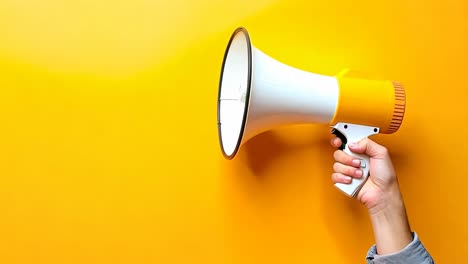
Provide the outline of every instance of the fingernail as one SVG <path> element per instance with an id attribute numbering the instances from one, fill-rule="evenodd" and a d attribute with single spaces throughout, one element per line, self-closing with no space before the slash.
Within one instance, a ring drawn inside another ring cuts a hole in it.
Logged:
<path id="1" fill-rule="evenodd" d="M 361 165 L 361 160 L 357 159 L 353 159 L 352 162 L 353 166 L 357 167 Z"/>
<path id="2" fill-rule="evenodd" d="M 346 182 L 350 182 L 352 178 L 348 176 L 345 176 L 344 179 Z"/>
<path id="3" fill-rule="evenodd" d="M 362 170 L 356 170 L 355 174 L 357 174 L 355 175 L 361 177 L 363 174 Z"/>
<path id="4" fill-rule="evenodd" d="M 349 144 L 349 146 L 355 148 L 353 147 L 357 147 L 357 143 L 353 142 Z"/>

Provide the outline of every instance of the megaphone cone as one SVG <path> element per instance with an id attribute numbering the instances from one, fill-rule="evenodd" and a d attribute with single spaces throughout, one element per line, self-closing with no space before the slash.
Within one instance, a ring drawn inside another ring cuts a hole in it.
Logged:
<path id="1" fill-rule="evenodd" d="M 315 123 L 329 123 L 334 116 L 338 98 L 338 83 L 336 78 L 312 73 L 297 69 L 281 63 L 268 56 L 251 45 L 247 31 L 243 28 L 238 28 L 230 40 L 225 56 L 221 76 L 218 103 L 218 123 L 221 145 L 224 155 L 229 159 L 235 156 L 240 146 L 249 139 L 260 133 L 278 126 L 288 124 Z"/>

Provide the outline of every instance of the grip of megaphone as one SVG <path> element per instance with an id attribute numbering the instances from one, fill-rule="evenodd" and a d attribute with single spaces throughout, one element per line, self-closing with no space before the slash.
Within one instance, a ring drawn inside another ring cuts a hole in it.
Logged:
<path id="1" fill-rule="evenodd" d="M 368 155 L 355 153 L 350 150 L 347 143 L 357 142 L 372 135 L 379 133 L 379 128 L 361 125 L 352 124 L 348 123 L 338 123 L 331 127 L 335 129 L 331 132 L 341 138 L 343 143 L 341 149 L 346 153 L 361 160 L 360 170 L 361 169 L 363 173 L 362 178 L 353 178 L 351 183 L 346 184 L 342 183 L 336 183 L 335 186 L 342 191 L 347 195 L 352 197 L 356 197 L 362 187 L 365 183 L 369 175 L 370 165 L 370 159 Z"/>
<path id="2" fill-rule="evenodd" d="M 356 157 L 361 160 L 361 164 L 360 169 L 361 169 L 363 173 L 361 178 L 353 178 L 351 183 L 347 184 L 341 183 L 335 183 L 335 186 L 347 195 L 351 197 L 356 197 L 362 187 L 365 183 L 369 175 L 370 163 L 370 157 L 364 154 L 357 154 L 350 151 L 347 145 L 343 151 L 349 155 L 355 157 Z"/>

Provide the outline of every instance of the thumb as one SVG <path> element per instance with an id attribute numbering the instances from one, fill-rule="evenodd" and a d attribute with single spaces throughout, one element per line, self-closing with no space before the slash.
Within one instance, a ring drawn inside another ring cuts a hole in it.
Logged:
<path id="1" fill-rule="evenodd" d="M 387 156 L 388 154 L 388 150 L 384 147 L 371 140 L 367 138 L 365 138 L 359 141 L 360 142 L 354 143 L 354 142 L 349 144 L 349 148 L 352 152 L 361 154 L 366 153 L 369 157 L 374 158 L 382 158 Z"/>

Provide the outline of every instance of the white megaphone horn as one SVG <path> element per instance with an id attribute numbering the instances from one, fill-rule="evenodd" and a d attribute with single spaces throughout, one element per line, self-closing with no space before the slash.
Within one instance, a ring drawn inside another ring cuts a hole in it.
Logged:
<path id="1" fill-rule="evenodd" d="M 369 156 L 350 152 L 346 142 L 356 142 L 366 137 L 379 133 L 393 133 L 398 130 L 402 122 L 405 110 L 405 90 L 398 82 L 383 80 L 373 80 L 349 77 L 345 71 L 336 76 L 326 76 L 305 71 L 280 63 L 254 47 L 251 43 L 249 35 L 245 28 L 237 28 L 231 36 L 224 56 L 218 94 L 218 134 L 223 155 L 228 159 L 234 158 L 241 145 L 251 138 L 260 133 L 282 125 L 293 124 L 319 123 L 328 124 L 333 128 L 332 132 L 341 138 L 343 142 L 342 149 L 347 153 L 361 159 L 362 179 L 353 179 L 350 184 L 334 184 L 349 196 L 356 196 L 369 174 Z"/>

